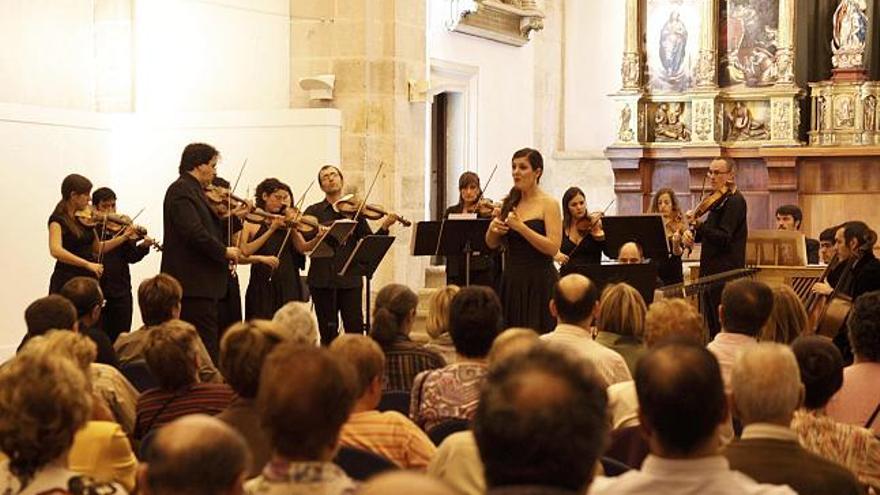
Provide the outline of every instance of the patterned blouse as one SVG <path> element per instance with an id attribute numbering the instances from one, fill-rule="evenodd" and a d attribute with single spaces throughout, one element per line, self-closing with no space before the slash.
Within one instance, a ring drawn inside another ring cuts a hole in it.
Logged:
<path id="1" fill-rule="evenodd" d="M 480 394 L 480 388 L 488 371 L 486 364 L 471 362 L 459 362 L 440 369 L 422 372 L 415 379 L 411 393 L 410 416 L 414 422 L 427 431 L 448 419 L 461 419 L 472 420 L 476 410 Z"/>
<path id="2" fill-rule="evenodd" d="M 880 490 L 880 442 L 869 429 L 853 425 L 841 423 L 821 413 L 801 409 L 796 411 L 790 427 L 797 432 L 801 444 L 806 450 L 846 467 L 855 474 L 859 481 L 872 487 L 876 490 Z"/>
<path id="3" fill-rule="evenodd" d="M 333 463 L 311 462 L 287 462 L 274 460 L 267 464 L 261 475 L 247 482 L 244 487 L 244 494 L 249 495 L 351 495 L 357 490 L 357 483 L 349 478 L 342 469 Z"/>

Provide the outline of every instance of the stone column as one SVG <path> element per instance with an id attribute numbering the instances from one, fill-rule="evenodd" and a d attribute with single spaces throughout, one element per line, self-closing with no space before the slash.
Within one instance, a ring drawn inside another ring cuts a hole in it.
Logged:
<path id="1" fill-rule="evenodd" d="M 95 74 L 95 110 L 99 112 L 130 112 L 134 110 L 133 89 L 133 0 L 94 0 Z"/>
<path id="2" fill-rule="evenodd" d="M 794 40 L 797 2 L 793 0 L 779 0 L 779 16 L 778 35 L 777 39 L 778 45 L 778 50 L 776 54 L 777 76 L 777 85 L 794 85 Z"/>
<path id="3" fill-rule="evenodd" d="M 621 70 L 622 82 L 623 90 L 639 90 L 641 81 L 641 59 L 639 42 L 641 34 L 641 28 L 639 6 L 639 0 L 626 0 L 626 20 L 625 45 Z"/>
<path id="4" fill-rule="evenodd" d="M 718 0 L 704 0 L 702 6 L 701 19 L 702 17 L 702 26 L 700 34 L 700 52 L 695 71 L 696 84 L 696 88 L 713 89 L 717 88 L 717 42 L 716 38 L 718 31 Z"/>

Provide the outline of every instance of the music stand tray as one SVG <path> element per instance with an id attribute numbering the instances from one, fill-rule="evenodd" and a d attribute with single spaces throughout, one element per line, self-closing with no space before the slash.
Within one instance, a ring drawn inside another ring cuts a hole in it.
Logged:
<path id="1" fill-rule="evenodd" d="M 434 256 L 437 252 L 437 245 L 442 227 L 443 221 L 418 221 L 415 226 L 413 235 L 411 237 L 410 250 L 410 254 L 414 256 Z"/>
<path id="2" fill-rule="evenodd" d="M 636 242 L 642 247 L 643 257 L 659 261 L 668 258 L 670 251 L 661 214 L 645 214 L 643 215 L 619 216 L 609 216 L 602 219 L 603 228 L 606 237 L 607 252 L 618 253 L 621 246 L 627 242 Z"/>
<path id="3" fill-rule="evenodd" d="M 351 234 L 357 226 L 357 222 L 353 220 L 343 219 L 334 221 L 329 230 L 318 242 L 311 252 L 307 254 L 312 258 L 329 258 L 335 256 L 336 250 Z"/>
<path id="4" fill-rule="evenodd" d="M 485 252 L 489 250 L 485 242 L 485 235 L 491 221 L 487 219 L 471 218 L 449 218 L 441 221 L 419 222 L 416 229 L 416 235 L 411 247 L 412 255 L 433 255 L 454 256 L 465 255 L 465 284 L 470 285 L 470 262 L 472 254 Z"/>
<path id="5" fill-rule="evenodd" d="M 648 305 L 653 302 L 655 289 L 657 285 L 658 270 L 656 263 L 628 264 L 580 264 L 571 266 L 567 264 L 562 267 L 560 274 L 564 276 L 571 273 L 578 273 L 587 277 L 595 284 L 600 293 L 608 284 L 625 282 L 637 290 Z"/>
<path id="6" fill-rule="evenodd" d="M 370 307 L 371 291 L 370 286 L 371 278 L 393 243 L 395 237 L 384 235 L 370 235 L 359 239 L 353 251 L 338 274 L 342 276 L 361 276 L 366 278 L 366 308 L 365 329 L 368 333 L 370 329 Z"/>

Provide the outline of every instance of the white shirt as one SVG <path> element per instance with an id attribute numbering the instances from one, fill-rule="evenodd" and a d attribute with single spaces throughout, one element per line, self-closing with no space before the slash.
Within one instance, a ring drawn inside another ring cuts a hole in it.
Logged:
<path id="1" fill-rule="evenodd" d="M 718 361 L 725 386 L 725 393 L 731 394 L 731 374 L 738 354 L 745 348 L 750 345 L 758 343 L 756 338 L 748 335 L 737 333 L 722 331 L 716 335 L 714 339 L 707 345 L 707 349 L 714 354 Z"/>
<path id="2" fill-rule="evenodd" d="M 711 456 L 694 459 L 680 460 L 667 459 L 649 455 L 643 463 L 641 470 L 629 471 L 615 478 L 598 477 L 590 486 L 589 495 L 642 494 L 687 495 L 792 495 L 796 493 L 786 485 L 779 486 L 758 483 L 740 472 L 731 470 L 728 462 L 723 456 Z"/>
<path id="3" fill-rule="evenodd" d="M 572 349 L 595 365 L 601 377 L 605 379 L 606 385 L 611 385 L 619 382 L 630 381 L 632 377 L 624 359 L 620 354 L 594 341 L 589 331 L 574 325 L 559 323 L 553 332 L 540 336 L 543 341 L 564 346 Z"/>

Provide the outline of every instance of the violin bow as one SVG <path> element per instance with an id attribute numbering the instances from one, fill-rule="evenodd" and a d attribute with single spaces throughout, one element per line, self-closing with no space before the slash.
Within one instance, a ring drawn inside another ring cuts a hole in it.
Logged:
<path id="1" fill-rule="evenodd" d="M 484 186 L 480 187 L 480 192 L 476 199 L 475 204 L 478 204 L 481 199 L 483 198 L 485 190 L 491 182 L 498 167 L 498 164 L 496 163 L 487 180 Z"/>
<path id="2" fill-rule="evenodd" d="M 361 214 L 374 187 L 380 173 L 385 163 L 380 161 L 379 166 L 364 197 L 357 211 L 353 217 L 353 221 L 358 221 Z"/>
<path id="3" fill-rule="evenodd" d="M 287 231 L 283 240 L 279 247 L 278 253 L 276 255 L 280 263 L 280 258 L 282 254 L 286 244 L 291 235 L 294 225 L 292 225 L 287 228 Z M 306 196 L 315 183 L 315 179 L 313 179 L 310 184 L 305 190 L 302 195 L 300 199 L 294 207 L 298 212 L 305 200 Z M 267 280 L 271 282 L 275 269 L 274 267 L 270 270 L 270 274 Z"/>
<path id="4" fill-rule="evenodd" d="M 100 236 L 101 241 L 99 244 L 99 251 L 97 260 L 98 264 L 102 263 L 104 252 L 104 243 L 108 241 L 103 239 L 106 233 L 107 217 L 105 214 L 102 221 L 101 233 Z"/>
<path id="5" fill-rule="evenodd" d="M 589 230 L 593 228 L 598 220 L 603 216 L 614 203 L 616 198 L 612 198 L 605 208 L 603 209 L 599 218 L 591 223 Z M 566 256 L 570 257 L 580 246 L 586 238 L 585 235 Z"/>
<path id="6" fill-rule="evenodd" d="M 130 219 L 130 225 L 134 225 L 134 221 L 145 211 L 145 207 L 142 207 L 135 216 Z M 123 231 L 124 233 L 124 229 L 120 229 L 120 231 L 114 234 L 109 240 L 112 240 L 119 236 Z M 103 234 L 102 232 L 102 236 L 103 238 Z"/>
<path id="7" fill-rule="evenodd" d="M 227 223 L 227 238 L 229 246 L 232 247 L 233 242 L 232 221 L 232 197 L 239 183 L 249 158 L 245 158 L 238 173 L 234 184 L 228 195 L 227 210 L 228 214 Z M 237 262 L 230 260 L 229 266 L 230 270 L 234 277 L 237 277 Z M 239 241 L 235 247 L 240 249 L 241 235 L 239 237 Z"/>

